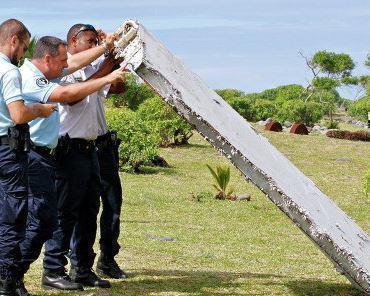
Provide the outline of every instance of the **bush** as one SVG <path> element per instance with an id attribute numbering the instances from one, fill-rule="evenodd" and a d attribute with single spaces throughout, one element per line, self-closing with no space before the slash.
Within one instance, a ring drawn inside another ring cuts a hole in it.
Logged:
<path id="1" fill-rule="evenodd" d="M 109 101 L 112 103 L 113 107 L 127 107 L 133 110 L 136 110 L 140 104 L 146 100 L 155 96 L 155 92 L 147 85 L 144 83 L 138 83 L 136 79 L 133 75 L 128 75 L 125 84 L 125 91 L 121 94 L 114 94 L 109 96 Z"/>
<path id="2" fill-rule="evenodd" d="M 244 96 L 244 92 L 240 90 L 234 89 L 219 89 L 214 91 L 226 101 L 228 101 L 233 98 L 242 97 Z"/>
<path id="3" fill-rule="evenodd" d="M 349 131 L 333 130 L 326 132 L 326 135 L 329 137 L 341 139 L 345 139 L 355 141 L 370 141 L 370 132 L 364 131 L 357 131 L 353 132 Z"/>
<path id="4" fill-rule="evenodd" d="M 234 110 L 235 110 L 243 117 L 247 120 L 254 120 L 255 118 L 255 113 L 253 107 L 253 101 L 245 97 L 237 97 L 230 99 L 228 102 Z"/>
<path id="5" fill-rule="evenodd" d="M 322 107 L 319 103 L 315 102 L 310 102 L 312 101 L 305 102 L 301 100 L 291 100 L 284 102 L 278 111 L 277 116 L 276 116 L 279 121 L 283 122 L 287 120 L 292 122 L 303 123 L 309 126 L 313 126 L 317 121 L 323 117 L 323 112 Z"/>
<path id="6" fill-rule="evenodd" d="M 370 96 L 366 96 L 358 100 L 349 106 L 349 110 L 348 111 L 350 115 L 358 119 L 366 122 L 368 119 L 368 114 L 370 111 Z"/>
<path id="7" fill-rule="evenodd" d="M 277 111 L 277 109 L 274 102 L 267 100 L 261 99 L 257 99 L 254 104 L 253 107 L 253 111 L 255 115 L 255 119 L 258 120 L 264 120 L 270 117 L 274 117 Z"/>
<path id="8" fill-rule="evenodd" d="M 329 129 L 338 129 L 339 125 L 339 123 L 340 122 L 336 121 L 325 120 L 324 122 L 324 126 Z"/>
<path id="9" fill-rule="evenodd" d="M 183 119 L 168 105 L 161 99 L 157 96 L 147 100 L 141 104 L 137 112 L 137 114 L 150 128 L 153 133 L 156 134 L 160 145 L 165 146 L 172 144 L 178 145 L 183 144 L 187 144 L 189 139 L 193 135 L 192 131 L 192 127 Z"/>
<path id="10" fill-rule="evenodd" d="M 121 167 L 122 167 L 126 170 L 139 171 L 140 166 L 151 164 L 152 161 L 158 158 L 158 144 L 159 140 L 151 130 L 147 123 L 140 119 L 134 112 L 127 108 L 108 108 L 106 114 L 107 122 L 109 129 L 116 130 L 118 134 L 118 137 L 123 141 L 119 147 L 119 154 Z"/>
<path id="11" fill-rule="evenodd" d="M 277 104 L 281 104 L 287 101 L 292 100 L 297 100 L 302 98 L 305 92 L 305 88 L 304 88 L 300 85 L 296 85 L 292 84 L 294 85 L 286 85 L 275 88 L 278 90 L 276 97 Z"/>

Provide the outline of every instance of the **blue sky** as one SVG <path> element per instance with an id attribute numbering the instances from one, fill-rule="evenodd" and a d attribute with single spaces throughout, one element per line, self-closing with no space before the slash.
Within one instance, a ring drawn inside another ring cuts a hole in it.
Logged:
<path id="1" fill-rule="evenodd" d="M 309 56 L 322 49 L 350 54 L 356 63 L 355 73 L 360 74 L 369 73 L 363 63 L 370 50 L 369 42 L 370 16 L 370 0 L 237 0 L 219 1 L 215 0 L 155 1 L 123 0 L 99 1 L 71 0 L 59 1 L 31 0 L 27 1 L 14 0 L 0 2 L 0 15 L 2 20 L 12 17 L 22 20 L 35 36 L 52 35 L 64 38 L 70 26 L 78 22 L 90 23 L 111 33 L 127 18 L 137 19 L 160 39 L 175 54 L 183 60 L 187 66 L 195 72 L 212 88 L 235 88 L 250 92 L 260 91 L 280 85 L 295 83 L 305 85 L 312 77 L 298 51 L 302 51 L 305 55 Z M 343 89 L 342 94 L 346 96 L 353 96 L 353 91 Z"/>

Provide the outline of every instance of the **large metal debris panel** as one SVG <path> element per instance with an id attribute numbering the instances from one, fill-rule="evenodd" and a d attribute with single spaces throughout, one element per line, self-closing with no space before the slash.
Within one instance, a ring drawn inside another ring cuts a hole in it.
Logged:
<path id="1" fill-rule="evenodd" d="M 290 217 L 299 228 L 307 234 L 332 261 L 339 265 L 349 280 L 357 287 L 370 293 L 370 237 L 352 220 L 309 179 L 219 96 L 205 85 L 197 75 L 187 69 L 182 62 L 176 57 L 157 39 L 146 30 L 143 26 L 139 25 L 138 35 L 125 50 L 122 54 L 138 75 L 152 87 L 165 101 L 171 105 L 190 123 L 215 147 L 223 153 L 240 171 L 266 194 L 286 215 Z"/>

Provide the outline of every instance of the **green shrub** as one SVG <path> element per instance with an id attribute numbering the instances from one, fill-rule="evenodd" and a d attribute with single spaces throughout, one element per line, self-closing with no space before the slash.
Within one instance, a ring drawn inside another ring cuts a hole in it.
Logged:
<path id="1" fill-rule="evenodd" d="M 152 132 L 146 122 L 141 119 L 131 110 L 127 108 L 108 108 L 106 114 L 107 122 L 109 129 L 116 130 L 118 134 L 118 137 L 123 141 L 119 147 L 119 154 L 121 167 L 122 167 L 126 170 L 138 171 L 141 165 L 147 165 L 149 164 L 158 157 L 158 143 L 159 139 Z"/>
<path id="2" fill-rule="evenodd" d="M 370 112 L 370 96 L 366 96 L 358 100 L 349 106 L 349 110 L 348 111 L 350 115 L 358 119 L 366 122 L 368 117 L 368 113 Z"/>
<path id="3" fill-rule="evenodd" d="M 254 120 L 255 116 L 255 111 L 253 108 L 253 101 L 245 97 L 237 97 L 230 99 L 228 102 L 234 110 L 235 110 L 243 117 L 247 120 Z"/>
<path id="4" fill-rule="evenodd" d="M 125 84 L 125 91 L 121 94 L 114 94 L 109 96 L 109 100 L 113 107 L 127 107 L 133 110 L 136 110 L 140 104 L 146 100 L 155 96 L 155 92 L 147 85 L 144 83 L 138 83 L 133 75 L 128 74 Z"/>
<path id="5" fill-rule="evenodd" d="M 183 144 L 187 144 L 189 139 L 192 135 L 192 127 L 183 119 L 168 105 L 161 99 L 157 96 L 147 100 L 139 106 L 137 114 L 150 128 L 153 133 L 156 134 L 160 145 L 165 146 L 172 144 L 178 145 Z"/>
<path id="6" fill-rule="evenodd" d="M 324 126 L 329 129 L 339 129 L 339 123 L 340 122 L 336 121 L 325 120 L 324 122 Z"/>
<path id="7" fill-rule="evenodd" d="M 292 100 L 297 100 L 303 97 L 304 92 L 305 94 L 305 89 L 300 85 L 296 85 L 292 84 L 294 85 L 286 85 L 278 87 L 277 88 L 276 101 L 279 105 L 287 101 Z"/>
<path id="8" fill-rule="evenodd" d="M 321 104 L 314 102 L 309 101 L 305 102 L 301 100 L 290 100 L 283 103 L 279 109 L 276 117 L 279 121 L 283 122 L 287 120 L 292 122 L 303 123 L 306 125 L 310 126 L 314 125 L 317 121 L 323 117 L 323 112 Z"/>
<path id="9" fill-rule="evenodd" d="M 258 120 L 264 120 L 270 117 L 274 117 L 276 115 L 277 109 L 275 104 L 273 101 L 261 99 L 257 99 L 254 104 L 253 107 L 253 111 L 255 115 L 255 119 Z"/>
<path id="10" fill-rule="evenodd" d="M 233 98 L 240 97 L 244 96 L 244 92 L 240 90 L 234 89 L 218 89 L 214 91 L 226 101 L 228 101 Z"/>

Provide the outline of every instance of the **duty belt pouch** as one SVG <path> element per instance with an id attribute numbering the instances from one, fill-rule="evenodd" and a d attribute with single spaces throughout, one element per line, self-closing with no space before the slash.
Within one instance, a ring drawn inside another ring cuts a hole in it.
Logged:
<path id="1" fill-rule="evenodd" d="M 9 144 L 10 148 L 18 152 L 29 152 L 30 150 L 30 146 L 31 142 L 30 137 L 29 126 L 26 122 L 25 124 L 19 124 L 9 128 L 8 130 L 8 134 Z"/>
<path id="2" fill-rule="evenodd" d="M 69 152 L 71 148 L 71 140 L 68 134 L 61 136 L 58 140 L 58 144 L 55 151 L 55 156 L 56 162 L 60 163 Z"/>
<path id="3" fill-rule="evenodd" d="M 118 138 L 117 133 L 116 131 L 111 131 L 107 132 L 109 133 L 109 139 L 111 142 L 111 144 L 117 148 L 120 144 L 121 143 L 121 139 Z"/>
<path id="4" fill-rule="evenodd" d="M 118 169 L 119 167 L 119 149 L 118 149 L 121 142 L 121 139 L 118 138 L 117 133 L 116 131 L 109 131 L 109 140 L 110 140 L 112 145 L 114 149 L 113 149 L 115 160 L 117 167 Z"/>

